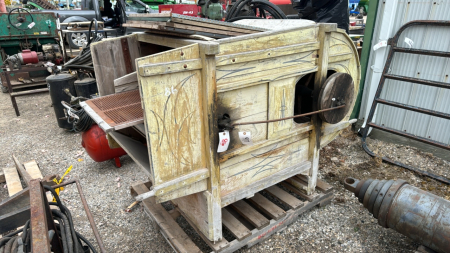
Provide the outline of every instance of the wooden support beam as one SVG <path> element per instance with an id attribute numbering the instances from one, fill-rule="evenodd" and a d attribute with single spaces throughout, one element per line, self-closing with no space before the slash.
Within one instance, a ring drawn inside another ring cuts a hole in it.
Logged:
<path id="1" fill-rule="evenodd" d="M 287 192 L 274 185 L 264 190 L 268 193 L 279 200 L 286 205 L 293 209 L 296 209 L 301 207 L 304 206 L 304 202 L 301 201 Z"/>
<path id="2" fill-rule="evenodd" d="M 240 221 L 224 208 L 222 210 L 222 221 L 224 226 L 239 240 L 241 240 L 251 235 L 251 231 L 240 222 Z"/>
<path id="3" fill-rule="evenodd" d="M 216 74 L 215 55 L 219 53 L 219 44 L 214 42 L 206 42 L 199 45 L 202 70 L 202 87 L 201 89 L 203 93 L 202 102 L 203 104 L 204 122 L 202 122 L 204 126 L 205 142 L 205 147 L 214 147 L 218 144 L 217 123 L 217 91 Z M 220 168 L 218 158 L 218 153 L 212 148 L 207 148 L 205 153 L 207 167 L 210 171 L 210 176 L 208 182 L 208 190 L 206 195 L 208 203 L 208 221 L 210 240 L 215 241 L 220 241 L 222 238 L 221 192 L 220 189 Z"/>
<path id="4" fill-rule="evenodd" d="M 277 220 L 285 216 L 286 212 L 275 204 L 257 192 L 253 197 L 248 200 L 261 211 L 268 216 L 273 219 Z"/>
<path id="5" fill-rule="evenodd" d="M 337 24 L 329 24 L 321 23 L 319 26 L 319 31 L 318 40 L 320 44 L 318 52 L 319 57 L 317 62 L 318 70 L 315 75 L 313 95 L 313 111 L 319 110 L 318 106 L 319 94 L 322 86 L 327 78 L 329 56 L 329 52 L 331 36 L 331 32 L 337 30 Z M 308 157 L 311 162 L 311 168 L 309 174 L 310 177 L 308 182 L 307 195 L 312 194 L 315 190 L 319 165 L 319 155 L 321 139 L 321 133 L 322 121 L 319 116 L 316 114 L 312 116 L 312 122 L 314 127 L 310 135 L 310 140 L 309 153 Z"/>
<path id="6" fill-rule="evenodd" d="M 269 220 L 260 213 L 257 211 L 243 200 L 239 200 L 241 201 L 236 202 L 231 205 L 232 208 L 242 216 L 249 222 L 254 226 L 259 229 L 269 224 Z"/>

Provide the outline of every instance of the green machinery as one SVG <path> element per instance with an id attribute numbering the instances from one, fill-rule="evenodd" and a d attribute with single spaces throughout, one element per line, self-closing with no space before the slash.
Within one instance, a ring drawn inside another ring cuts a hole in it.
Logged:
<path id="1" fill-rule="evenodd" d="M 45 79 L 50 73 L 51 68 L 54 68 L 63 63 L 63 51 L 60 46 L 56 18 L 55 14 L 51 13 L 31 13 L 22 8 L 16 8 L 7 13 L 0 13 L 0 54 L 1 58 L 0 67 L 0 75 L 2 92 L 9 92 L 11 96 L 11 100 L 17 116 L 19 116 L 19 111 L 14 97 L 29 94 L 47 91 L 47 88 L 35 89 L 36 90 L 17 91 L 26 88 L 46 85 Z"/>

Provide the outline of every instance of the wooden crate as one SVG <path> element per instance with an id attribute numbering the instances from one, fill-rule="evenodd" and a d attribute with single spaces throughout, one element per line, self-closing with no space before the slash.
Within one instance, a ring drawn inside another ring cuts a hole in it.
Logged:
<path id="1" fill-rule="evenodd" d="M 129 74 L 116 82 L 116 92 L 126 89 L 139 88 L 144 112 L 144 125 L 139 125 L 139 131 L 145 137 L 139 142 L 119 132 L 109 132 L 108 137 L 123 148 L 137 163 L 149 177 L 153 185 L 148 195 L 154 195 L 157 203 L 172 200 L 200 233 L 211 241 L 222 241 L 223 208 L 253 196 L 260 191 L 287 180 L 292 188 L 313 198 L 318 187 L 317 177 L 320 148 L 332 141 L 341 131 L 352 123 L 349 119 L 351 110 L 337 124 L 329 124 L 314 116 L 302 123 L 296 123 L 292 119 L 270 123 L 236 126 L 230 133 L 231 139 L 228 151 L 217 154 L 219 139 L 218 120 L 221 114 L 230 114 L 233 123 L 277 119 L 294 115 L 294 107 L 298 98 L 295 92 L 298 83 L 312 73 L 313 92 L 315 100 L 331 71 L 350 74 L 354 84 L 352 98 L 348 105 L 352 108 L 355 102 L 360 80 L 360 67 L 357 51 L 352 41 L 344 31 L 336 28 L 335 24 L 309 24 L 304 26 L 258 33 L 211 41 L 205 41 L 151 34 L 137 34 L 126 37 L 131 51 L 140 53 L 129 55 L 135 75 Z M 94 54 L 101 55 L 103 50 L 111 54 L 112 58 L 123 59 L 114 55 L 122 52 L 112 50 L 112 46 L 124 39 L 119 38 L 92 44 L 91 48 Z M 252 132 L 253 145 L 242 145 L 237 136 L 240 131 Z M 102 84 L 103 95 L 115 93 L 114 82 L 96 82 Z M 293 180 L 292 176 L 303 174 L 303 180 Z M 316 99 L 312 108 L 318 108 Z"/>
<path id="2" fill-rule="evenodd" d="M 275 233 L 282 230 L 297 220 L 300 215 L 316 206 L 324 206 L 331 202 L 333 196 L 332 187 L 323 181 L 318 180 L 319 190 L 312 198 L 296 190 L 289 191 L 296 188 L 287 181 L 282 182 L 279 186 L 275 185 L 256 194 L 252 197 L 245 200 L 241 200 L 234 203 L 228 207 L 222 208 L 222 226 L 228 229 L 234 239 L 229 241 L 224 238 L 217 242 L 213 243 L 201 233 L 187 215 L 180 209 L 176 207 L 168 211 L 163 205 L 157 204 L 154 197 L 144 200 L 143 203 L 144 209 L 152 221 L 155 228 L 159 231 L 174 250 L 176 252 L 201 252 L 200 248 L 193 241 L 186 233 L 186 227 L 181 227 L 176 221 L 179 216 L 183 216 L 193 229 L 197 232 L 196 236 L 200 237 L 213 252 L 233 252 L 245 246 L 250 247 L 266 239 Z M 131 191 L 133 195 L 142 194 L 149 191 L 150 183 L 139 182 L 131 186 Z M 292 180 L 302 180 L 295 175 Z M 280 207 L 280 204 L 285 207 L 286 211 Z"/>

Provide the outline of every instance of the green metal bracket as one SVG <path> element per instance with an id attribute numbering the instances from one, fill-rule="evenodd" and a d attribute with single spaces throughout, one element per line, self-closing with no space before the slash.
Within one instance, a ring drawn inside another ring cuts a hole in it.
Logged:
<path id="1" fill-rule="evenodd" d="M 354 108 L 350 117 L 350 119 L 357 118 L 359 114 L 361 106 L 362 94 L 363 94 L 364 86 L 370 53 L 372 42 L 373 33 L 375 25 L 379 0 L 371 0 L 369 3 L 369 11 L 367 15 L 366 25 L 365 30 L 364 37 L 364 41 L 361 56 L 361 77 L 359 90 Z"/>

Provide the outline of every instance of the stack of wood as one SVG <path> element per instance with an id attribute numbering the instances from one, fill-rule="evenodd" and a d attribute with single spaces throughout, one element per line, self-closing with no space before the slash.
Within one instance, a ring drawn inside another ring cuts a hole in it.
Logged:
<path id="1" fill-rule="evenodd" d="M 148 29 L 150 33 L 156 33 L 173 35 L 177 36 L 196 35 L 204 36 L 218 39 L 266 31 L 267 29 L 237 24 L 230 23 L 208 19 L 188 16 L 170 13 L 153 13 L 149 14 L 130 14 L 127 21 L 123 26 L 128 27 Z"/>
<path id="2" fill-rule="evenodd" d="M 13 154 L 13 157 L 16 167 L 4 168 L 2 172 L 0 172 L 0 183 L 6 182 L 7 187 L 9 196 L 12 196 L 19 192 L 23 190 L 22 184 L 20 179 L 20 175 L 27 187 L 30 181 L 34 179 L 41 179 L 47 182 L 52 182 L 51 180 L 56 176 L 43 177 L 38 165 L 35 160 L 28 161 L 22 164 Z"/>

